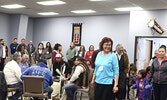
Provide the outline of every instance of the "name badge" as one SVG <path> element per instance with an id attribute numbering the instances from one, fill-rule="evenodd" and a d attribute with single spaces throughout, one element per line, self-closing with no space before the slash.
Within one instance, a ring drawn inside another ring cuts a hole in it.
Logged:
<path id="1" fill-rule="evenodd" d="M 100 66 L 99 69 L 99 71 L 103 71 L 103 66 Z"/>

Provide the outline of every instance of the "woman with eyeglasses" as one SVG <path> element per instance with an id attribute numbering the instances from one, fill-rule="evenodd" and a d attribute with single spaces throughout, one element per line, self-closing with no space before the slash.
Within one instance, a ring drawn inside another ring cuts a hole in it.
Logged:
<path id="1" fill-rule="evenodd" d="M 116 54 L 112 52 L 112 50 L 113 42 L 111 38 L 105 37 L 101 40 L 99 48 L 100 52 L 99 51 L 96 57 L 95 64 L 95 69 L 93 77 L 91 82 L 91 86 L 95 88 L 94 91 L 94 100 L 115 100 L 114 93 L 116 93 L 118 90 L 118 83 L 119 71 L 119 67 L 117 58 Z"/>

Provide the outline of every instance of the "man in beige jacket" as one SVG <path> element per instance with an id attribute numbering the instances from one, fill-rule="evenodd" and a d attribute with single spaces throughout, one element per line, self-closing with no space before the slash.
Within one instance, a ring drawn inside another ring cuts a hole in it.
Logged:
<path id="1" fill-rule="evenodd" d="M 19 54 L 15 53 L 13 56 L 13 60 L 9 62 L 5 65 L 4 70 L 5 78 L 7 82 L 7 86 L 8 84 L 10 88 L 21 87 L 22 87 L 22 82 L 20 78 L 21 74 L 21 69 L 18 64 L 21 60 L 21 56 L 20 58 Z M 13 95 L 13 99 L 15 100 L 19 100 L 18 99 L 22 94 L 22 92 L 18 90 L 17 90 L 15 94 Z"/>

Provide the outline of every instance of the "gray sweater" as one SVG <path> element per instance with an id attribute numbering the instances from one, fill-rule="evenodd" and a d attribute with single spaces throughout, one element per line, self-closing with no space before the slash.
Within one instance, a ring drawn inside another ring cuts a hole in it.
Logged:
<path id="1" fill-rule="evenodd" d="M 158 59 L 159 58 L 155 59 L 154 60 L 151 67 L 150 68 L 150 72 L 147 82 L 148 85 L 152 80 L 153 78 L 153 83 L 162 84 L 167 84 L 167 55 L 165 58 L 161 63 L 161 65 L 158 60 Z"/>
<path id="2" fill-rule="evenodd" d="M 67 60 L 72 60 L 76 54 L 77 53 L 77 49 L 75 48 L 69 48 L 66 53 Z"/>

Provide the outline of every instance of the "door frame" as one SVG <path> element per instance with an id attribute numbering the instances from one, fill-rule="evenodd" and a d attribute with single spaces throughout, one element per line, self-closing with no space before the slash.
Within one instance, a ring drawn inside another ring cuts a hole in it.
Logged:
<path id="1" fill-rule="evenodd" d="M 135 36 L 135 44 L 134 57 L 134 63 L 136 66 L 136 61 L 137 61 L 136 57 L 137 47 L 137 39 L 140 38 L 166 38 L 167 40 L 167 36 Z M 152 46 L 151 44 L 151 48 L 152 50 Z M 151 53 L 152 55 L 152 52 Z"/>

